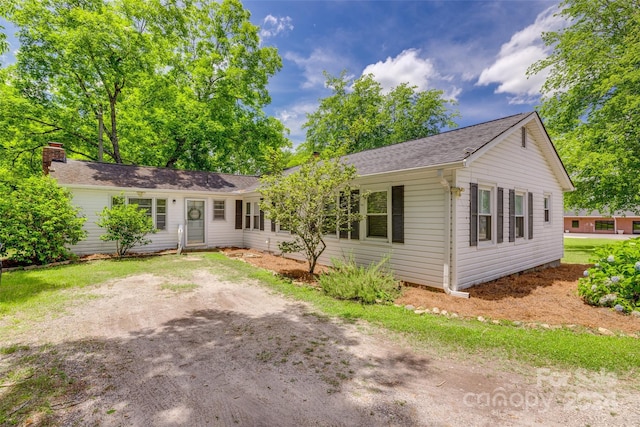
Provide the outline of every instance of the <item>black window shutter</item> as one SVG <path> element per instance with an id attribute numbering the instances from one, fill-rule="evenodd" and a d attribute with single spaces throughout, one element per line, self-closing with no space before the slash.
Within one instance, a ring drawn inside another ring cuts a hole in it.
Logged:
<path id="1" fill-rule="evenodd" d="M 265 227 L 265 216 L 264 211 L 263 211 L 260 206 L 259 215 L 259 229 L 262 231 L 264 231 Z M 264 201 L 263 200 L 261 197 L 260 202 Z"/>
<path id="2" fill-rule="evenodd" d="M 533 193 L 529 192 L 528 195 L 528 205 L 527 203 L 528 211 L 528 237 L 529 239 L 533 239 Z"/>
<path id="3" fill-rule="evenodd" d="M 509 242 L 515 242 L 515 190 L 510 189 L 509 192 Z"/>
<path id="4" fill-rule="evenodd" d="M 359 190 L 353 190 L 351 193 L 351 204 L 350 208 L 352 213 L 359 213 L 360 201 L 360 194 Z M 350 226 L 351 240 L 359 240 L 359 235 L 360 221 L 353 221 Z"/>
<path id="5" fill-rule="evenodd" d="M 392 242 L 397 243 L 404 243 L 404 186 L 392 186 Z"/>
<path id="6" fill-rule="evenodd" d="M 503 236 L 504 232 L 503 228 L 504 218 L 504 191 L 502 187 L 498 187 L 497 192 L 497 243 L 503 243 Z"/>
<path id="7" fill-rule="evenodd" d="M 275 232 L 276 230 L 276 222 L 273 220 L 272 219 L 270 224 L 271 228 L 271 232 Z"/>
<path id="8" fill-rule="evenodd" d="M 242 229 L 243 227 L 243 201 L 241 200 L 236 200 L 235 203 L 236 206 L 235 211 L 235 229 Z"/>
<path id="9" fill-rule="evenodd" d="M 478 184 L 474 183 L 470 183 L 470 237 L 470 246 L 477 246 L 478 242 Z"/>

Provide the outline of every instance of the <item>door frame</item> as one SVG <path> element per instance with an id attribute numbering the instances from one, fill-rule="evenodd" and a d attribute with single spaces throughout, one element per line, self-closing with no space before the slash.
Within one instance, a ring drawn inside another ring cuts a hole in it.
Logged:
<path id="1" fill-rule="evenodd" d="M 184 218 L 185 230 L 184 237 L 185 247 L 194 246 L 203 246 L 207 245 L 207 199 L 201 198 L 186 198 L 184 206 Z M 202 242 L 193 243 L 189 243 L 189 221 L 188 212 L 189 202 L 203 202 L 203 214 L 204 218 L 201 220 L 203 221 Z"/>

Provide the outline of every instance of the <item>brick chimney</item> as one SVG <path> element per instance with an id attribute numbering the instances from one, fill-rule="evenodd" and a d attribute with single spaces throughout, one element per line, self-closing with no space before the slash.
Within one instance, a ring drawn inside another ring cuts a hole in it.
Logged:
<path id="1" fill-rule="evenodd" d="M 45 175 L 48 175 L 52 162 L 61 162 L 66 163 L 66 154 L 63 148 L 61 143 L 49 142 L 48 146 L 43 147 L 43 171 Z"/>

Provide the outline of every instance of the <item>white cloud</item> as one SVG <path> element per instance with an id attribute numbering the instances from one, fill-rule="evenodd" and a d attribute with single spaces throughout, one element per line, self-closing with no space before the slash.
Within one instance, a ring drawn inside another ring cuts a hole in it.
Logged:
<path id="1" fill-rule="evenodd" d="M 315 48 L 309 57 L 304 57 L 292 52 L 285 52 L 284 58 L 293 62 L 303 69 L 303 73 L 305 80 L 301 86 L 304 90 L 316 87 L 324 87 L 326 81 L 322 71 L 326 71 L 333 75 L 339 75 L 340 71 L 347 68 L 348 61 L 342 58 L 334 52 L 319 48 Z"/>
<path id="2" fill-rule="evenodd" d="M 557 10 L 555 5 L 540 13 L 533 24 L 514 34 L 508 43 L 503 44 L 493 64 L 483 70 L 478 79 L 477 85 L 485 86 L 494 83 L 498 83 L 495 93 L 504 93 L 514 95 L 509 102 L 513 104 L 530 103 L 538 97 L 542 86 L 547 76 L 545 71 L 528 77 L 526 73 L 529 67 L 536 62 L 546 57 L 551 50 L 544 45 L 541 36 L 543 32 L 555 31 L 563 27 L 566 23 L 563 18 L 554 15 Z"/>
<path id="3" fill-rule="evenodd" d="M 394 58 L 388 57 L 384 62 L 382 61 L 366 66 L 362 74 L 373 74 L 375 80 L 381 84 L 384 92 L 388 92 L 393 88 L 403 83 L 407 83 L 411 86 L 416 86 L 418 91 L 423 91 L 431 89 L 442 89 L 444 98 L 456 100 L 462 92 L 462 89 L 454 85 L 455 76 L 451 75 L 442 76 L 436 69 L 431 58 L 420 58 L 420 49 L 408 49 L 403 51 Z"/>
<path id="4" fill-rule="evenodd" d="M 302 129 L 302 125 L 307 121 L 306 115 L 315 111 L 318 107 L 318 103 L 305 102 L 301 102 L 290 105 L 283 109 L 276 111 L 276 117 L 291 131 L 289 136 L 295 146 L 306 140 L 306 130 Z"/>
<path id="5" fill-rule="evenodd" d="M 269 14 L 264 18 L 262 26 L 260 32 L 260 37 L 263 39 L 274 37 L 280 34 L 286 33 L 294 29 L 292 22 L 292 18 L 288 16 L 284 17 L 276 17 Z"/>
<path id="6" fill-rule="evenodd" d="M 424 90 L 428 89 L 430 80 L 439 77 L 430 59 L 419 57 L 420 49 L 409 49 L 402 52 L 394 58 L 388 57 L 384 62 L 380 61 L 365 67 L 362 74 L 373 74 L 375 78 L 382 86 L 385 91 L 388 91 L 394 87 L 402 83 L 408 83 L 412 86 L 417 86 L 418 90 Z"/>

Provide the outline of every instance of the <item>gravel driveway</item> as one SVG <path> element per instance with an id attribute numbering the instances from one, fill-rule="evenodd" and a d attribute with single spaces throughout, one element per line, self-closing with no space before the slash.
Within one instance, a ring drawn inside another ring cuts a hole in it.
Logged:
<path id="1" fill-rule="evenodd" d="M 37 350 L 64 355 L 64 370 L 75 382 L 74 394 L 62 396 L 52 405 L 58 425 L 143 426 L 390 426 L 603 425 L 640 425 L 638 392 L 609 388 L 617 379 L 604 375 L 568 373 L 500 365 L 478 355 L 470 355 L 466 362 L 434 349 L 417 349 L 368 325 L 333 320 L 316 313 L 310 306 L 285 298 L 253 283 L 226 283 L 205 269 L 196 271 L 191 278 L 170 281 L 188 286 L 166 289 L 167 279 L 147 274 L 109 282 L 91 289 L 98 298 L 84 299 L 66 313 L 32 329 L 28 334 L 0 340 L 0 345 L 19 342 Z M 4 366 L 12 364 L 12 356 L 2 356 Z"/>

